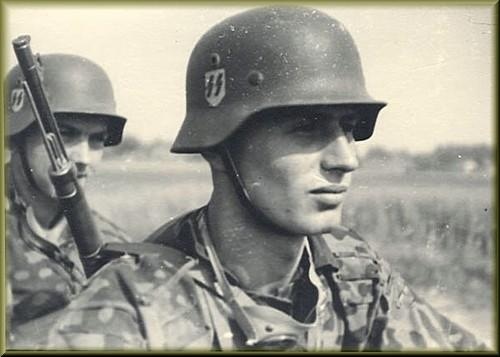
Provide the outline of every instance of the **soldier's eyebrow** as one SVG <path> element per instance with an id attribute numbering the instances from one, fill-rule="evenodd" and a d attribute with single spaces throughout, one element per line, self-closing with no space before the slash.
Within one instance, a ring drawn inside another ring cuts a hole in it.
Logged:
<path id="1" fill-rule="evenodd" d="M 107 133 L 108 129 L 106 125 L 101 125 L 101 121 L 89 122 L 83 122 L 67 120 L 59 120 L 58 125 L 61 131 L 63 130 L 68 133 L 86 133 L 90 135 L 96 134 Z"/>
<path id="2" fill-rule="evenodd" d="M 77 134 L 81 132 L 79 129 L 70 125 L 68 125 L 64 123 L 61 123 L 57 126 L 59 126 L 60 131 L 69 134 Z"/>
<path id="3" fill-rule="evenodd" d="M 317 112 L 298 112 L 294 113 L 291 113 L 283 118 L 283 120 L 287 123 L 293 124 L 300 123 L 306 123 L 324 119 L 327 117 L 325 114 Z"/>

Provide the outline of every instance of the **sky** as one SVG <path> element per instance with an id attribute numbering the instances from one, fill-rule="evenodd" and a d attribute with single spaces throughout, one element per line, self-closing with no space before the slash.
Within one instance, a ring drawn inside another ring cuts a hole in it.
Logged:
<path id="1" fill-rule="evenodd" d="M 495 144 L 494 103 L 494 15 L 493 5 L 451 5 L 434 6 L 412 5 L 335 5 L 322 2 L 313 6 L 340 20 L 353 36 L 361 56 L 368 91 L 374 98 L 388 102 L 388 106 L 381 111 L 374 134 L 370 140 L 360 143 L 360 151 L 376 146 L 416 153 L 429 151 L 440 145 L 457 144 Z M 21 34 L 30 34 L 33 51 L 41 53 L 71 53 L 86 57 L 101 65 L 109 75 L 113 83 L 119 114 L 128 118 L 125 134 L 147 141 L 158 139 L 174 140 L 185 114 L 185 72 L 190 53 L 197 40 L 212 26 L 226 17 L 255 6 L 216 5 L 199 4 L 179 5 L 168 3 L 151 5 L 115 4 L 98 5 L 28 4 L 4 3 L 5 31 L 2 39 L 8 68 L 17 63 L 9 41 Z"/>

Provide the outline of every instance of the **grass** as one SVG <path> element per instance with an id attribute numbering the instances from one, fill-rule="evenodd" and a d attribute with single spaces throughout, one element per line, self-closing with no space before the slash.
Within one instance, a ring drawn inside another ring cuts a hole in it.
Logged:
<path id="1" fill-rule="evenodd" d="M 448 180 L 441 182 L 439 174 L 427 181 L 415 175 L 394 176 L 391 183 L 373 185 L 372 191 L 354 190 L 344 213 L 344 223 L 359 232 L 416 287 L 429 288 L 439 287 L 460 298 L 468 307 L 489 304 L 492 298 L 490 289 L 483 289 L 482 294 L 464 294 L 464 288 L 470 291 L 475 285 L 486 287 L 491 285 L 492 271 L 492 262 L 494 247 L 490 190 L 487 180 L 478 184 L 476 177 L 465 177 L 452 183 Z M 370 181 L 368 175 L 360 180 Z"/>
<path id="2" fill-rule="evenodd" d="M 402 274 L 416 291 L 444 313 L 460 323 L 467 326 L 485 341 L 491 344 L 492 338 L 493 260 L 496 249 L 493 232 L 497 227 L 493 225 L 491 180 L 480 174 L 468 175 L 446 172 L 417 172 L 407 173 L 399 171 L 360 169 L 355 175 L 343 215 L 344 224 L 356 230 L 396 269 Z M 156 228 L 179 214 L 198 207 L 206 203 L 210 197 L 211 181 L 207 164 L 194 160 L 170 159 L 163 162 L 113 162 L 100 167 L 87 191 L 92 205 L 127 231 L 139 242 Z"/>

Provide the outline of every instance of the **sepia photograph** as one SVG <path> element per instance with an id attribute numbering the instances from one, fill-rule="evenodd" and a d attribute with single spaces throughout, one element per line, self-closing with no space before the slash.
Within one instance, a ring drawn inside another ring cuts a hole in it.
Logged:
<path id="1" fill-rule="evenodd" d="M 42 2 L 2 1 L 3 155 L 4 209 L 2 291 L 4 304 L 2 352 L 37 351 L 202 351 L 392 352 L 498 351 L 497 160 L 496 56 L 497 6 L 494 2 L 433 3 L 257 2 L 144 2 Z"/>

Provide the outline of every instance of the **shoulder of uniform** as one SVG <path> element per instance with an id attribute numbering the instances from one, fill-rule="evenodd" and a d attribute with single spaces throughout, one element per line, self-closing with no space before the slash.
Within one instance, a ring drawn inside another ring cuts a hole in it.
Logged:
<path id="1" fill-rule="evenodd" d="M 104 249 L 111 250 L 120 251 L 123 255 L 107 264 L 89 281 L 89 285 L 96 284 L 94 280 L 110 279 L 118 283 L 120 279 L 117 276 L 125 277 L 136 284 L 146 284 L 151 288 L 164 284 L 173 277 L 176 277 L 176 282 L 183 278 L 187 278 L 190 270 L 199 263 L 198 261 L 190 257 L 175 249 L 151 243 L 111 243 Z"/>
<path id="2" fill-rule="evenodd" d="M 189 212 L 170 221 L 159 228 L 148 237 L 144 242 L 149 242 L 159 244 L 163 246 L 168 246 L 173 247 L 189 255 L 194 254 L 195 246 L 193 231 L 195 230 L 195 221 L 200 209 L 199 209 Z"/>
<path id="3" fill-rule="evenodd" d="M 116 224 L 98 212 L 92 209 L 92 214 L 95 220 L 100 231 L 103 233 L 105 241 L 130 242 L 134 240 L 129 236 L 127 232 L 121 228 Z"/>
<path id="4" fill-rule="evenodd" d="M 158 228 L 145 239 L 146 242 L 156 243 L 160 244 L 164 241 L 169 239 L 172 236 L 177 236 L 179 231 L 180 231 L 180 227 L 184 221 L 184 218 L 188 215 L 184 215 L 179 217 L 176 217 L 165 223 Z"/>
<path id="5" fill-rule="evenodd" d="M 181 267 L 193 259 L 192 257 L 177 249 L 159 244 L 147 242 L 131 243 L 116 243 L 112 242 L 105 245 L 103 252 L 104 254 L 111 253 L 112 257 L 116 253 L 122 256 L 118 259 L 113 261 L 109 264 L 117 264 L 117 262 L 125 261 L 129 263 L 134 262 L 134 264 L 143 264 L 147 261 L 146 265 L 155 266 L 159 264 L 166 264 L 171 269 L 176 269 Z"/>
<path id="6" fill-rule="evenodd" d="M 86 338 L 96 335 L 106 349 L 111 345 L 105 341 L 115 341 L 120 347 L 135 343 L 136 349 L 142 341 L 149 339 L 148 334 L 143 327 L 149 325 L 151 318 L 159 320 L 157 326 L 162 326 L 174 316 L 178 316 L 180 311 L 194 315 L 193 319 L 197 320 L 198 302 L 195 298 L 194 285 L 188 272 L 197 265 L 197 261 L 186 258 L 183 254 L 171 249 L 152 244 L 142 244 L 143 247 L 131 247 L 130 253 L 112 261 L 102 268 L 99 273 L 90 278 L 86 289 L 69 305 L 63 318 L 59 320 L 54 334 L 60 339 L 71 340 L 72 347 L 88 347 Z M 133 253 L 134 249 L 141 249 L 141 254 Z M 110 328 L 110 326 L 120 326 L 116 329 Z M 152 250 L 156 247 L 156 255 Z"/>
<path id="7" fill-rule="evenodd" d="M 145 241 L 155 243 L 161 243 L 174 237 L 178 236 L 183 228 L 184 224 L 188 222 L 190 217 L 191 217 L 199 210 L 194 210 L 196 211 L 191 211 L 175 218 L 169 221 L 161 226 L 148 236 Z"/>

